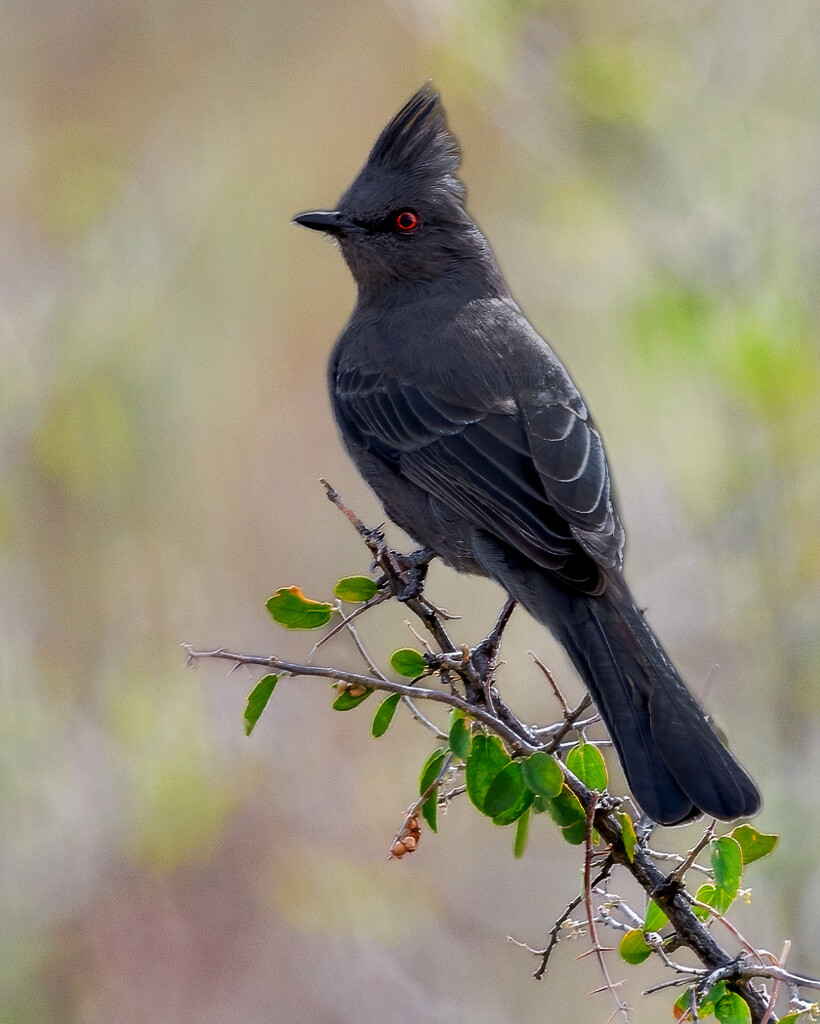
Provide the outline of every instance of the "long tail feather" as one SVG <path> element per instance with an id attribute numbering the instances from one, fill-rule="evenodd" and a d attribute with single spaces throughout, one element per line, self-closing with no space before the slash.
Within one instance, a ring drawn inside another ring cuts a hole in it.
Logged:
<path id="1" fill-rule="evenodd" d="M 670 825 L 684 822 L 702 813 L 727 821 L 747 817 L 760 810 L 761 797 L 753 781 L 719 738 L 676 671 L 621 579 L 615 580 L 601 596 L 574 595 L 556 586 L 542 569 L 503 557 L 494 543 L 481 553 L 486 570 L 562 643 L 590 693 L 607 728 L 633 794 L 644 811 L 657 822 Z"/>

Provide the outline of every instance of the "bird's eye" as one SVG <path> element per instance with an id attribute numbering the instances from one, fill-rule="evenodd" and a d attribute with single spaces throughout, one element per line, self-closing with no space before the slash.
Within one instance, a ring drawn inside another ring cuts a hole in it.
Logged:
<path id="1" fill-rule="evenodd" d="M 399 212 L 395 215 L 394 220 L 395 229 L 400 233 L 407 234 L 414 232 L 420 225 L 420 221 L 419 217 L 414 211 L 407 209 Z"/>

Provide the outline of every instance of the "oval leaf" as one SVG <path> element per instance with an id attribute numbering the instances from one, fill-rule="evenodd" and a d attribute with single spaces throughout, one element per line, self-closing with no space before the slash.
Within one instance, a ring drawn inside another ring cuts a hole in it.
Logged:
<path id="1" fill-rule="evenodd" d="M 521 794 L 516 803 L 506 810 L 494 816 L 492 820 L 495 825 L 504 826 L 511 824 L 519 819 L 524 813 L 528 811 L 536 796 L 526 786 L 522 786 Z"/>
<path id="2" fill-rule="evenodd" d="M 563 838 L 573 845 L 580 845 L 585 841 L 587 824 L 585 811 L 575 795 L 564 785 L 558 796 L 546 802 L 547 810 L 553 820 L 561 829 Z"/>
<path id="3" fill-rule="evenodd" d="M 608 779 L 607 770 L 602 756 L 595 746 L 586 742 L 581 742 L 570 750 L 566 759 L 567 767 L 586 785 L 591 789 L 602 793 L 607 787 Z"/>
<path id="4" fill-rule="evenodd" d="M 695 899 L 709 906 L 714 906 L 716 910 L 721 909 L 716 905 L 719 901 L 718 890 L 713 884 L 707 882 L 701 886 L 695 894 Z M 696 917 L 703 921 L 709 921 L 712 915 L 701 906 L 693 906 L 692 909 Z"/>
<path id="5" fill-rule="evenodd" d="M 423 657 L 418 651 L 410 648 L 404 648 L 396 651 L 392 654 L 390 661 L 394 671 L 403 676 L 411 678 L 415 678 L 421 675 L 425 672 L 427 667 Z"/>
<path id="6" fill-rule="evenodd" d="M 630 816 L 625 812 L 620 812 L 617 816 L 621 826 L 623 845 L 630 863 L 633 861 L 635 849 L 637 844 L 637 839 L 632 820 Z"/>
<path id="7" fill-rule="evenodd" d="M 743 863 L 740 845 L 730 836 L 724 836 L 710 842 L 711 858 L 711 865 L 715 875 L 715 885 L 719 902 L 711 904 L 722 913 L 729 909 L 737 894 L 740 884 Z"/>
<path id="8" fill-rule="evenodd" d="M 711 987 L 707 994 L 702 996 L 698 1004 L 699 1015 L 703 1018 L 714 1014 L 717 1002 L 721 1000 L 727 992 L 726 983 L 724 980 Z"/>
<path id="9" fill-rule="evenodd" d="M 281 588 L 265 602 L 267 609 L 275 621 L 290 629 L 316 629 L 326 625 L 334 611 L 333 606 L 325 602 L 319 602 L 306 598 L 299 587 L 293 586 L 286 588 Z"/>
<path id="10" fill-rule="evenodd" d="M 498 815 L 514 806 L 523 795 L 525 788 L 520 765 L 512 760 L 493 779 L 487 791 L 484 801 L 484 813 L 492 818 Z"/>
<path id="11" fill-rule="evenodd" d="M 655 902 L 654 900 L 650 900 L 647 906 L 644 923 L 644 932 L 658 932 L 668 924 L 668 917 Z"/>
<path id="12" fill-rule="evenodd" d="M 354 694 L 347 690 L 343 690 L 336 699 L 332 702 L 332 709 L 339 711 L 348 711 L 357 707 L 375 691 L 371 688 L 367 688 L 361 693 Z"/>
<path id="13" fill-rule="evenodd" d="M 586 815 L 583 807 L 575 796 L 564 784 L 562 789 L 557 797 L 547 801 L 547 809 L 553 821 L 560 827 L 567 827 L 575 824 L 580 821 L 586 822 Z"/>
<path id="14" fill-rule="evenodd" d="M 749 824 L 742 824 L 733 829 L 730 835 L 739 845 L 744 865 L 768 855 L 775 849 L 779 841 L 779 836 L 772 834 L 763 834 Z"/>
<path id="15" fill-rule="evenodd" d="M 687 988 L 676 1000 L 673 1009 L 674 1020 L 678 1020 L 687 1015 L 693 1020 L 693 1007 L 696 1008 L 698 1017 L 702 1020 L 714 1014 L 716 1002 L 726 994 L 726 984 L 724 980 L 715 985 L 705 994 L 698 1001 L 695 988 Z"/>
<path id="16" fill-rule="evenodd" d="M 692 1019 L 692 1011 L 697 1005 L 694 988 L 686 988 L 679 996 L 676 1000 L 673 1006 L 673 1017 L 675 1021 L 681 1020 L 684 1016 L 689 1015 L 689 1019 Z"/>
<path id="17" fill-rule="evenodd" d="M 387 730 L 392 721 L 397 707 L 401 699 L 401 694 L 396 693 L 389 696 L 381 702 L 374 716 L 371 728 L 372 735 L 376 738 L 381 737 Z"/>
<path id="18" fill-rule="evenodd" d="M 435 833 L 437 832 L 437 819 L 438 797 L 438 791 L 435 791 L 423 804 L 421 810 L 422 816 L 429 826 L 431 830 Z"/>
<path id="19" fill-rule="evenodd" d="M 462 761 L 466 761 L 469 755 L 472 741 L 470 727 L 469 723 L 462 714 L 454 717 L 449 730 L 449 745 L 454 754 Z"/>
<path id="20" fill-rule="evenodd" d="M 543 751 L 538 751 L 520 761 L 524 782 L 534 793 L 547 798 L 553 798 L 559 794 L 563 785 L 563 774 L 560 767 L 554 758 Z"/>
<path id="21" fill-rule="evenodd" d="M 619 945 L 619 955 L 628 963 L 634 965 L 642 963 L 650 956 L 652 951 L 645 941 L 642 931 L 636 928 L 625 933 Z"/>
<path id="22" fill-rule="evenodd" d="M 259 681 L 248 696 L 244 713 L 245 733 L 249 737 L 256 723 L 266 707 L 279 677 L 274 674 L 267 674 Z"/>
<path id="23" fill-rule="evenodd" d="M 511 761 L 500 739 L 494 736 L 487 736 L 480 733 L 473 738 L 470 753 L 466 761 L 465 778 L 468 796 L 474 805 L 483 813 L 486 796 L 494 777 Z"/>
<path id="24" fill-rule="evenodd" d="M 419 782 L 419 792 L 422 796 L 436 779 L 442 767 L 446 754 L 444 748 L 436 748 L 430 755 L 421 770 Z"/>
<path id="25" fill-rule="evenodd" d="M 334 594 L 343 601 L 351 603 L 363 603 L 374 597 L 378 589 L 376 584 L 370 577 L 357 575 L 341 578 L 334 587 Z"/>
<path id="26" fill-rule="evenodd" d="M 751 1015 L 749 1006 L 741 996 L 733 992 L 727 992 L 715 1005 L 714 1015 L 721 1024 L 751 1024 Z"/>

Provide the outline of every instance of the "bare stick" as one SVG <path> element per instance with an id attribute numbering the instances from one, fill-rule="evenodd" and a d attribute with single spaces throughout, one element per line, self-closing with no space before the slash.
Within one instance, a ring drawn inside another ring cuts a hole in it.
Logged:
<path id="1" fill-rule="evenodd" d="M 181 644 L 187 655 L 186 664 L 192 665 L 198 660 L 204 658 L 222 659 L 238 664 L 253 664 L 273 669 L 290 676 L 310 676 L 326 678 L 352 685 L 401 694 L 412 699 L 439 702 L 463 711 L 495 732 L 509 743 L 512 748 L 523 753 L 531 753 L 539 748 L 525 740 L 503 722 L 484 709 L 471 704 L 456 694 L 394 682 L 390 680 L 321 666 L 307 665 L 290 662 L 272 655 L 264 656 L 232 652 L 222 648 L 210 651 L 197 651 L 189 644 Z"/>
<path id="2" fill-rule="evenodd" d="M 595 793 L 587 809 L 585 848 L 584 881 L 584 898 L 589 926 L 591 949 L 587 952 L 595 955 L 605 983 L 600 991 L 608 990 L 612 993 L 615 1003 L 615 1012 L 620 1013 L 624 1021 L 628 1021 L 629 1006 L 622 1002 L 616 990 L 616 985 L 612 981 L 603 955 L 605 951 L 599 943 L 595 926 L 595 917 L 592 900 L 593 883 L 591 877 L 594 820 L 599 796 Z"/>

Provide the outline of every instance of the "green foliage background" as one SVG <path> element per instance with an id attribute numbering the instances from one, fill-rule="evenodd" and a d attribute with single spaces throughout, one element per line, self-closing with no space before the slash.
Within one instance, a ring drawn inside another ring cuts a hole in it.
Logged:
<path id="1" fill-rule="evenodd" d="M 464 150 L 470 209 L 489 236 L 516 296 L 579 380 L 607 440 L 630 540 L 627 574 L 694 690 L 717 712 L 767 797 L 759 827 L 783 836 L 777 856 L 757 869 L 758 896 L 737 923 L 774 951 L 793 939 L 792 969 L 820 973 L 819 787 L 820 427 L 820 6 L 807 0 L 756 3 L 439 0 L 294 3 L 80 0 L 50 7 L 3 2 L 0 77 L 0 753 L 0 1022 L 49 1024 L 146 1021 L 335 1022 L 410 1019 L 441 1024 L 606 1019 L 608 1002 L 576 1003 L 599 980 L 578 944 L 559 951 L 562 966 L 534 985 L 527 956 L 503 941 L 507 932 L 537 947 L 578 884 L 578 856 L 553 830 L 533 827 L 525 859 L 513 862 L 508 835 L 458 804 L 400 865 L 384 859 L 432 742 L 399 712 L 385 739 L 369 739 L 369 714 L 335 715 L 323 683 L 283 680 L 250 740 L 241 717 L 254 678 L 208 665 L 186 672 L 179 641 L 303 657 L 312 639 L 273 627 L 263 603 L 275 589 L 296 584 L 323 601 L 339 576 L 366 571 L 365 551 L 317 485 L 326 476 L 369 523 L 382 515 L 338 447 L 325 396 L 324 359 L 353 302 L 353 285 L 332 246 L 288 224 L 293 213 L 336 201 L 387 118 L 429 75 L 438 83 Z M 506 641 L 508 695 L 525 716 L 544 721 L 557 708 L 522 651 L 533 646 L 573 693 L 572 676 L 547 639 L 519 612 Z M 492 623 L 501 595 L 434 567 L 430 595 L 466 615 L 458 639 L 475 640 Z M 379 608 L 374 655 L 413 644 L 400 615 Z M 656 1021 L 660 997 L 637 996 L 658 974 L 649 962 L 627 991 L 638 1021 Z M 341 639 L 323 655 L 354 667 L 356 656 Z"/>

